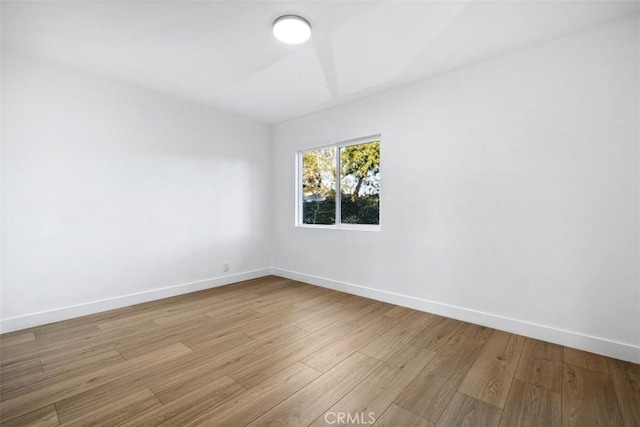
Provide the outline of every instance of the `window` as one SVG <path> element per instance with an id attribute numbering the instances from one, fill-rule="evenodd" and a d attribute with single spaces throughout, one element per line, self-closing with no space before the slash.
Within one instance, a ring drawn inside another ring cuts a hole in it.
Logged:
<path id="1" fill-rule="evenodd" d="M 297 225 L 302 226 L 325 226 L 338 228 L 379 229 L 380 219 L 380 137 L 378 136 L 305 151 L 298 152 L 298 214 Z"/>

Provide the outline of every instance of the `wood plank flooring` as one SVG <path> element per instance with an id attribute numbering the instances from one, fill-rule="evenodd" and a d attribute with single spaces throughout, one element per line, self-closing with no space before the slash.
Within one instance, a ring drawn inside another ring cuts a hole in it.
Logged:
<path id="1" fill-rule="evenodd" d="M 640 365 L 614 359 L 278 277 L 263 278 L 0 335 L 0 423 L 4 426 L 156 426 L 206 425 L 211 426 L 300 426 L 353 425 L 441 427 L 448 426 L 640 426 Z"/>

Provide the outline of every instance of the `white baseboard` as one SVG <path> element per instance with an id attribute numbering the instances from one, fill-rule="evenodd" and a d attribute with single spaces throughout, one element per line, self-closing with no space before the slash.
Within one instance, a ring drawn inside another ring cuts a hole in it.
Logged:
<path id="1" fill-rule="evenodd" d="M 464 321 L 489 327 L 578 349 L 640 364 L 640 347 L 631 344 L 619 342 L 566 330 L 519 320 L 479 311 L 406 295 L 333 280 L 278 268 L 272 268 L 273 274 L 279 276 L 381 301 Z"/>
<path id="2" fill-rule="evenodd" d="M 267 276 L 271 274 L 381 301 L 489 327 L 522 335 L 623 360 L 640 363 L 640 347 L 603 338 L 524 321 L 425 299 L 320 277 L 278 268 L 265 268 L 231 275 L 213 278 L 102 300 L 9 318 L 0 320 L 0 334 L 23 329 L 141 303 Z"/>
<path id="3" fill-rule="evenodd" d="M 4 333 L 87 315 L 155 300 L 202 290 L 226 285 L 234 283 L 266 276 L 272 274 L 272 268 L 265 268 L 246 272 L 187 283 L 128 295 L 45 311 L 0 320 L 0 333 Z"/>

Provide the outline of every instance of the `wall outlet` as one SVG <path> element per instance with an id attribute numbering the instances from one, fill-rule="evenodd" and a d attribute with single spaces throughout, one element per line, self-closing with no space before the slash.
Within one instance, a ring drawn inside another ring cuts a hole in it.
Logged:
<path id="1" fill-rule="evenodd" d="M 223 270 L 224 272 L 228 272 L 230 269 L 230 263 L 228 262 L 224 262 L 223 265 Z"/>

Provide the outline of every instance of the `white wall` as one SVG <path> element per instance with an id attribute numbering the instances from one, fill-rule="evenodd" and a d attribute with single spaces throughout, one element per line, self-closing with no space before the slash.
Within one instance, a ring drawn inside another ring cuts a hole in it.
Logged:
<path id="1" fill-rule="evenodd" d="M 636 17 L 500 57 L 397 90 L 274 126 L 274 197 L 275 203 L 274 264 L 276 273 L 598 352 L 640 362 L 639 195 L 639 96 L 638 21 Z M 295 228 L 294 223 L 294 153 L 298 150 L 377 133 L 382 133 L 382 232 L 367 232 Z"/>
<path id="2" fill-rule="evenodd" d="M 2 51 L 2 205 L 2 328 L 6 331 L 265 274 L 271 263 L 270 232 L 270 126 L 141 89 L 111 81 L 8 51 Z M 223 273 L 222 262 L 231 262 L 231 272 Z"/>

